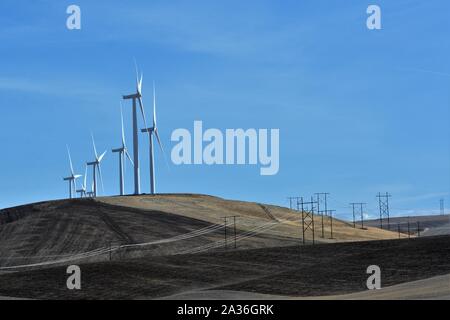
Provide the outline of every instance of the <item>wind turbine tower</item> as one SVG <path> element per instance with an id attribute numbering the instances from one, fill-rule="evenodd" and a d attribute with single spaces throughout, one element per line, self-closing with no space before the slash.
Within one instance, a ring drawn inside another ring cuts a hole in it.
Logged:
<path id="1" fill-rule="evenodd" d="M 93 196 L 96 197 L 97 195 L 97 182 L 96 178 L 97 170 L 101 182 L 103 186 L 103 183 L 100 164 L 104 157 L 107 151 L 103 151 L 105 152 L 99 156 L 98 156 L 95 144 L 94 138 L 92 135 L 93 149 L 94 147 L 95 160 L 86 164 L 89 166 L 93 166 Z"/>
<path id="2" fill-rule="evenodd" d="M 69 198 L 72 199 L 73 197 L 73 191 L 76 191 L 76 179 L 80 178 L 83 175 L 78 175 L 74 173 L 74 171 L 69 148 L 67 145 L 67 151 L 68 153 L 70 166 L 71 174 L 69 177 L 63 178 L 64 181 L 69 181 Z M 72 188 L 73 186 L 73 190 Z"/>
<path id="3" fill-rule="evenodd" d="M 153 126 L 141 130 L 141 132 L 147 132 L 149 135 L 149 141 L 150 145 L 149 145 L 150 173 L 150 182 L 151 194 L 156 194 L 156 189 L 155 180 L 156 180 L 154 168 L 154 156 L 153 137 L 153 133 L 156 137 L 162 152 L 164 153 L 163 147 L 158 133 L 156 118 L 156 99 L 155 86 L 153 83 Z"/>
<path id="4" fill-rule="evenodd" d="M 141 74 L 140 79 L 138 76 L 138 71 L 136 67 L 136 93 L 128 95 L 124 95 L 122 99 L 127 100 L 132 99 L 132 104 L 133 126 L 133 152 L 134 174 L 134 194 L 140 194 L 140 179 L 139 156 L 138 129 L 137 116 L 137 101 L 138 101 L 144 122 L 145 124 L 145 117 L 142 100 L 142 95 L 141 95 L 143 75 Z"/>
<path id="5" fill-rule="evenodd" d="M 116 149 L 112 149 L 113 154 L 114 153 L 119 153 L 119 179 L 120 191 L 120 195 L 124 195 L 124 174 L 125 154 L 130 161 L 133 165 L 133 161 L 132 161 L 127 149 L 125 141 L 124 127 L 123 122 L 123 116 L 122 105 L 120 109 L 121 113 L 121 129 L 122 145 L 121 147 Z"/>
<path id="6" fill-rule="evenodd" d="M 80 194 L 80 198 L 86 197 L 87 193 L 86 189 L 87 177 L 87 171 L 88 167 L 86 166 L 85 170 L 84 179 L 83 183 L 80 189 L 75 191 Z"/>

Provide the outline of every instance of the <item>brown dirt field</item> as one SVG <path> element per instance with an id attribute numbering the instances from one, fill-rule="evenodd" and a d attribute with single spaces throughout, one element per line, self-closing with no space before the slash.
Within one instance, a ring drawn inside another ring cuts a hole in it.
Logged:
<path id="1" fill-rule="evenodd" d="M 366 267 L 372 264 L 380 266 L 382 274 L 382 286 L 386 287 L 448 274 L 450 273 L 450 236 L 421 238 L 408 240 L 391 240 L 328 244 L 274 248 L 239 250 L 230 250 L 226 252 L 212 252 L 200 254 L 178 255 L 116 260 L 110 262 L 88 263 L 80 265 L 82 272 L 82 290 L 67 290 L 65 286 L 67 277 L 63 266 L 0 275 L 0 296 L 48 299 L 151 299 L 168 297 L 194 291 L 233 291 L 284 296 L 288 298 L 334 296 L 365 291 Z M 416 285 L 415 290 L 419 294 L 422 287 Z M 424 285 L 423 294 L 431 288 Z"/>

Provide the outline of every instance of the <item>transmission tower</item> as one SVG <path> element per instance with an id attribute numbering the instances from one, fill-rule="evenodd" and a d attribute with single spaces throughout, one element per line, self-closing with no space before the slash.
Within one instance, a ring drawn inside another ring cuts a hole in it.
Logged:
<path id="1" fill-rule="evenodd" d="M 224 237 L 225 249 L 229 248 L 228 247 L 228 235 L 227 233 L 228 219 L 233 219 L 233 227 L 234 243 L 234 247 L 236 250 L 237 246 L 237 241 L 236 222 L 236 218 L 240 217 L 238 216 L 225 216 L 224 218 L 223 216 L 224 222 Z"/>
<path id="2" fill-rule="evenodd" d="M 312 196 L 310 202 L 305 202 L 303 201 L 303 197 L 301 197 L 300 200 L 302 219 L 302 235 L 303 239 L 302 240 L 305 245 L 306 241 L 305 235 L 308 230 L 312 231 L 312 243 L 315 244 L 314 215 L 315 210 L 315 206 L 314 205 L 318 202 L 315 202 Z"/>
<path id="3" fill-rule="evenodd" d="M 363 206 L 366 204 L 364 203 L 350 203 L 351 206 L 352 204 L 353 220 L 353 227 L 356 228 L 356 216 L 358 216 L 359 214 L 361 221 L 361 229 L 365 228 L 364 227 L 364 213 Z"/>
<path id="4" fill-rule="evenodd" d="M 387 222 L 388 230 L 390 229 L 390 222 L 389 203 L 389 198 L 392 196 L 387 192 L 384 194 L 378 193 L 377 198 L 378 196 L 379 203 L 380 223 L 380 228 L 383 229 L 383 219 L 387 218 Z"/>

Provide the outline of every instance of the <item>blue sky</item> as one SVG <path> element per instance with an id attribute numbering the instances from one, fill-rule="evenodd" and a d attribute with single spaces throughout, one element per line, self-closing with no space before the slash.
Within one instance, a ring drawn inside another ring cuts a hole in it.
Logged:
<path id="1" fill-rule="evenodd" d="M 151 81 L 156 80 L 158 100 L 158 125 L 167 154 L 175 144 L 170 139 L 171 132 L 178 128 L 192 129 L 194 120 L 202 120 L 205 128 L 280 128 L 280 172 L 274 176 L 260 176 L 257 166 L 165 166 L 160 152 L 156 158 L 158 192 L 206 193 L 229 198 L 287 205 L 287 196 L 309 196 L 315 192 L 331 192 L 330 207 L 338 210 L 338 216 L 348 217 L 348 202 L 367 202 L 369 215 L 377 215 L 376 193 L 391 192 L 392 215 L 438 213 L 440 197 L 450 206 L 450 41 L 448 37 L 450 26 L 448 1 L 294 1 L 94 1 L 39 1 L 3 0 L 0 6 L 0 139 L 2 145 L 0 160 L 0 208 L 31 202 L 67 197 L 67 185 L 61 178 L 69 173 L 66 144 L 70 146 L 76 171 L 83 174 L 85 162 L 94 158 L 89 133 L 94 132 L 98 149 L 109 150 L 102 167 L 107 195 L 118 194 L 117 156 L 109 151 L 120 144 L 120 124 L 119 103 L 122 95 L 134 92 L 134 57 L 144 73 L 144 103 L 149 111 L 151 100 Z M 382 30 L 371 31 L 366 28 L 366 9 L 369 4 L 378 4 L 382 11 Z M 82 14 L 82 29 L 71 31 L 66 28 L 66 7 L 71 4 L 80 5 Z M 144 136 L 141 137 L 142 189 L 148 191 L 148 160 Z M 131 149 L 131 107 L 124 103 L 127 143 Z M 126 190 L 132 192 L 132 173 L 129 165 L 126 176 Z"/>

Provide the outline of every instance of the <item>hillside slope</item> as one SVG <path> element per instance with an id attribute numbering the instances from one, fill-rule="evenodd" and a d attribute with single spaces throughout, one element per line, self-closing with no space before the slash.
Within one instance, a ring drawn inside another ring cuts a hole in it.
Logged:
<path id="1" fill-rule="evenodd" d="M 407 233 L 408 227 L 408 220 L 409 222 L 410 234 L 417 234 L 418 227 L 421 235 L 422 236 L 450 235 L 450 215 L 431 215 L 421 216 L 399 217 L 390 217 L 390 226 L 391 230 L 398 230 L 399 227 L 402 232 Z M 374 220 L 368 220 L 364 222 L 365 225 L 373 227 L 380 227 L 380 222 L 379 218 Z M 387 228 L 387 223 L 383 220 L 384 228 Z"/>
<path id="2" fill-rule="evenodd" d="M 167 255 L 185 253 L 193 253 L 211 249 L 220 250 L 225 246 L 224 237 L 223 216 L 238 215 L 236 226 L 237 245 L 239 249 L 294 245 L 300 242 L 300 230 L 299 213 L 285 208 L 247 202 L 231 201 L 209 196 L 195 195 L 159 195 L 151 196 L 108 197 L 95 199 L 76 199 L 44 202 L 0 210 L 0 268 L 33 264 L 41 264 L 54 261 L 68 261 L 68 259 L 99 260 L 109 259 L 110 255 L 132 257 L 144 255 Z M 334 221 L 334 239 L 329 239 L 329 222 L 325 219 L 325 238 L 320 238 L 321 224 L 316 222 L 316 241 L 328 242 L 357 240 L 397 238 L 398 234 L 374 228 L 366 230 L 355 229 L 345 222 Z M 233 226 L 227 225 L 227 246 L 232 248 L 234 239 Z M 307 240 L 312 236 L 307 233 Z M 315 219 L 320 222 L 320 216 Z"/>

